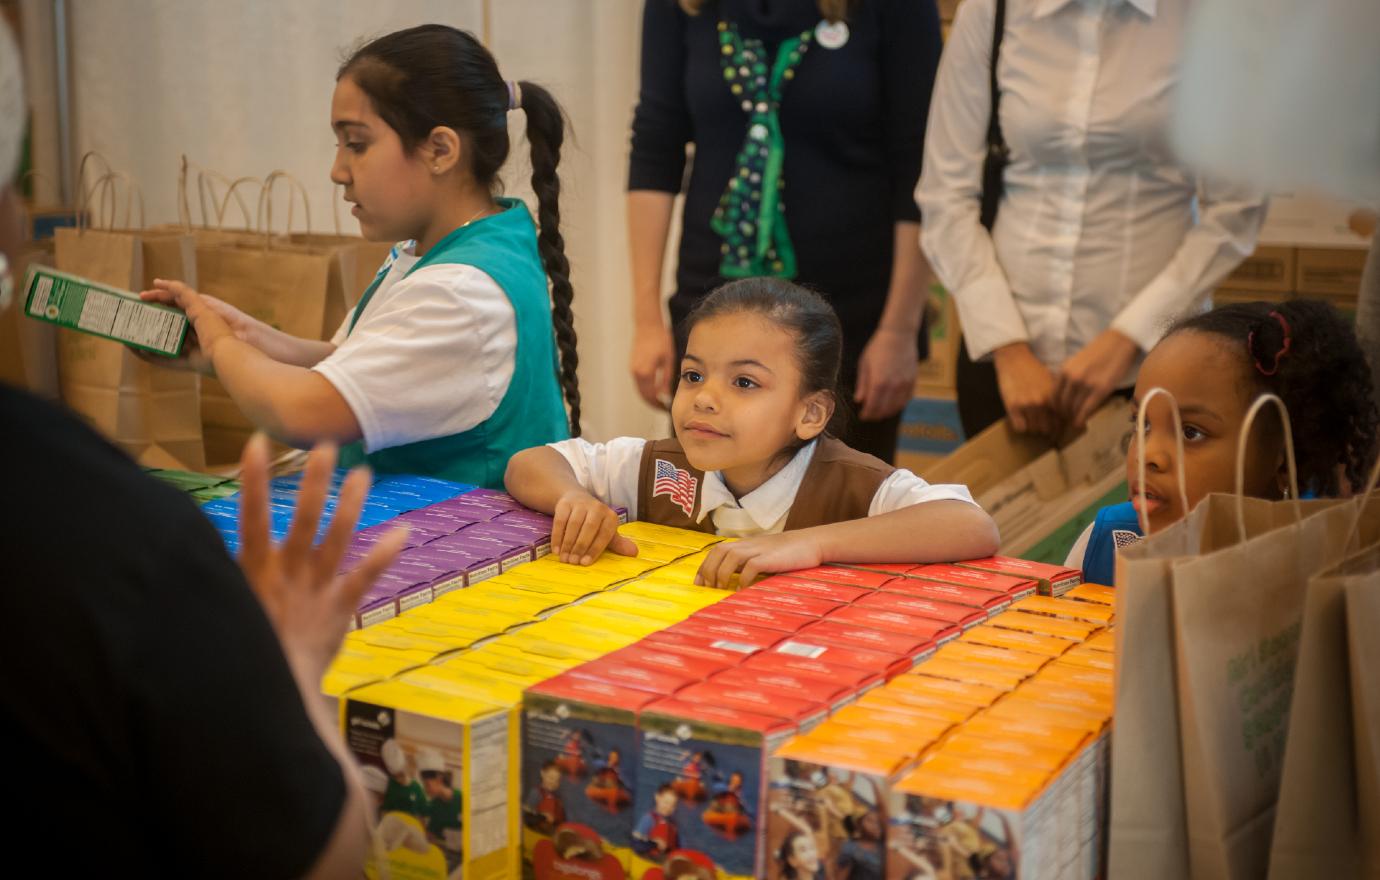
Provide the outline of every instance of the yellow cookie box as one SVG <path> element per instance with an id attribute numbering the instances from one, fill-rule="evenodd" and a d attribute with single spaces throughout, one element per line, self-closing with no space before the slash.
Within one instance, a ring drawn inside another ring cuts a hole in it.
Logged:
<path id="1" fill-rule="evenodd" d="M 518 713 L 515 705 L 498 705 L 460 692 L 398 680 L 363 687 L 348 694 L 342 714 L 347 745 L 361 765 L 385 769 L 389 750 L 403 757 L 401 772 L 426 789 L 431 802 L 459 799 L 457 817 L 443 819 L 439 844 L 428 835 L 384 852 L 390 876 L 421 880 L 495 880 L 517 876 L 517 779 Z M 399 812 L 380 816 L 380 838 L 390 840 L 383 825 L 417 824 Z M 419 843 L 426 848 L 420 853 L 414 847 Z"/>

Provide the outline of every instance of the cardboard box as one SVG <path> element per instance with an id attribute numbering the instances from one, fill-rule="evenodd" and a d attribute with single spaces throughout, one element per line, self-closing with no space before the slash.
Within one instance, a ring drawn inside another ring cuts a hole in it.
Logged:
<path id="1" fill-rule="evenodd" d="M 1297 276 L 1294 288 L 1300 296 L 1329 296 L 1344 297 L 1354 300 L 1359 292 L 1361 275 L 1364 269 L 1368 251 L 1365 246 L 1346 248 L 1299 248 L 1297 259 Z"/>
<path id="2" fill-rule="evenodd" d="M 712 676 L 711 682 L 725 687 L 750 689 L 780 694 L 787 697 L 812 701 L 827 708 L 831 712 L 854 700 L 858 694 L 856 690 L 838 681 L 800 674 L 792 671 L 779 671 L 743 666 L 722 671 Z"/>
<path id="3" fill-rule="evenodd" d="M 894 576 L 849 567 L 830 565 L 824 565 L 818 567 L 796 570 L 788 574 L 793 577 L 802 578 L 870 590 L 880 589 L 895 577 Z"/>
<path id="4" fill-rule="evenodd" d="M 689 620 L 694 621 L 722 621 L 747 624 L 787 634 L 796 632 L 820 619 L 819 617 L 748 604 L 728 605 L 721 602 L 698 611 Z"/>
<path id="5" fill-rule="evenodd" d="M 1076 643 L 1066 638 L 1004 628 L 989 623 L 972 629 L 960 636 L 959 641 L 1032 653 L 1052 658 L 1059 657 L 1072 647 Z"/>
<path id="6" fill-rule="evenodd" d="M 1074 643 L 1082 642 L 1102 628 L 1100 624 L 1083 621 L 1068 620 L 1020 611 L 1010 610 L 993 619 L 991 625 L 1001 628 L 1067 639 Z"/>
<path id="7" fill-rule="evenodd" d="M 751 656 L 742 662 L 741 669 L 759 671 L 769 674 L 781 673 L 819 678 L 837 683 L 855 694 L 861 694 L 883 683 L 885 678 L 882 673 L 860 669 L 840 663 L 806 657 L 794 656 L 776 651 L 769 651 Z"/>
<path id="8" fill-rule="evenodd" d="M 905 577 L 891 582 L 880 592 L 965 606 L 991 617 L 1008 609 L 1012 601 L 1008 594 L 978 587 Z"/>
<path id="9" fill-rule="evenodd" d="M 936 656 L 916 667 L 912 674 L 922 674 L 931 677 L 985 685 L 1008 691 L 1013 690 L 1033 674 L 1010 666 L 999 665 L 994 663 L 957 658 Z"/>
<path id="10" fill-rule="evenodd" d="M 1081 572 L 1058 565 L 1048 564 L 1005 556 L 994 556 L 988 558 L 960 561 L 959 566 L 1035 581 L 1039 586 L 1040 593 L 1045 596 L 1059 597 L 1081 583 Z"/>
<path id="11" fill-rule="evenodd" d="M 895 714 L 902 714 L 925 719 L 929 722 L 937 721 L 952 725 L 964 723 L 978 712 L 980 707 L 967 703 L 956 701 L 947 696 L 919 690 L 903 688 L 878 688 L 865 694 L 856 701 L 855 705 L 870 710 L 874 709 Z"/>
<path id="12" fill-rule="evenodd" d="M 707 662 L 721 662 L 725 667 L 739 664 L 746 658 L 765 650 L 754 645 L 722 644 L 718 638 L 682 633 L 667 633 L 663 629 L 629 647 L 679 654 L 690 658 L 703 660 Z"/>
<path id="13" fill-rule="evenodd" d="M 561 877 L 625 877 L 632 861 L 633 806 L 639 769 L 637 715 L 656 698 L 646 691 L 564 676 L 530 687 L 522 703 L 522 834 L 524 863 L 538 880 Z"/>
<path id="14" fill-rule="evenodd" d="M 1288 293 L 1294 290 L 1296 266 L 1296 253 L 1294 248 L 1286 246 L 1259 245 L 1252 254 L 1241 263 L 1218 285 L 1222 289 L 1236 291 L 1252 291 Z"/>
<path id="15" fill-rule="evenodd" d="M 661 640 L 665 635 L 684 634 L 707 639 L 716 646 L 748 653 L 769 649 L 787 636 L 782 631 L 729 621 L 702 619 L 693 619 L 673 626 L 651 636 L 652 640 Z"/>
<path id="16" fill-rule="evenodd" d="M 910 656 L 851 646 L 845 643 L 820 639 L 804 633 L 786 638 L 771 648 L 771 653 L 812 660 L 821 660 L 889 679 L 910 669 L 916 661 Z"/>
<path id="17" fill-rule="evenodd" d="M 928 565 L 915 569 L 908 577 L 924 580 L 970 587 L 1004 595 L 1014 602 L 1038 594 L 1039 582 L 1033 578 L 988 570 L 979 570 L 965 564 L 938 564 Z"/>
<path id="18" fill-rule="evenodd" d="M 712 680 L 687 687 L 676 695 L 685 702 L 733 709 L 785 718 L 801 731 L 812 729 L 824 720 L 830 708 L 829 703 L 817 700 L 814 689 L 801 689 L 789 696 L 780 688 L 767 688 L 728 683 Z"/>
<path id="19" fill-rule="evenodd" d="M 632 877 L 659 880 L 676 876 L 702 876 L 695 869 L 707 867 L 708 875 L 725 880 L 740 880 L 760 876 L 762 835 L 767 821 L 765 803 L 769 756 L 795 731 L 795 726 L 784 718 L 672 698 L 644 707 L 639 720 L 640 756 L 634 824 Z"/>
<path id="20" fill-rule="evenodd" d="M 390 776 L 389 792 L 384 793 L 374 807 L 382 807 L 378 837 L 395 844 L 385 852 L 391 875 L 444 880 L 451 877 L 507 879 L 517 872 L 516 807 L 516 774 L 518 734 L 516 706 L 495 705 L 397 681 L 366 686 L 348 694 L 343 708 L 344 734 L 348 748 L 361 766 L 378 768 Z"/>
<path id="21" fill-rule="evenodd" d="M 770 590 L 761 590 L 755 586 L 724 599 L 715 607 L 719 609 L 747 607 L 786 612 L 793 614 L 817 619 L 822 618 L 846 604 L 838 601 L 790 592 L 778 592 Z"/>
<path id="22" fill-rule="evenodd" d="M 987 663 L 1019 671 L 1031 676 L 1051 661 L 1050 657 L 1036 653 L 971 643 L 959 640 L 946 645 L 937 651 L 935 659 L 958 660 L 969 662 Z"/>
<path id="23" fill-rule="evenodd" d="M 572 668 L 567 675 L 573 679 L 585 679 L 602 682 L 624 688 L 644 691 L 656 697 L 668 697 L 689 686 L 700 682 L 702 678 L 691 673 L 651 668 L 644 664 L 630 664 L 607 656 Z"/>
<path id="24" fill-rule="evenodd" d="M 771 592 L 806 598 L 815 598 L 835 603 L 839 605 L 849 604 L 874 591 L 868 588 L 835 584 L 789 575 L 773 575 L 758 582 L 751 587 L 754 595 L 765 592 Z"/>
<path id="25" fill-rule="evenodd" d="M 736 668 L 740 659 L 738 655 L 730 655 L 711 649 L 700 650 L 682 647 L 678 649 L 668 650 L 657 647 L 654 643 L 643 641 L 607 654 L 601 662 L 618 663 L 647 669 L 674 673 L 694 681 L 703 681 L 726 669 Z"/>
<path id="26" fill-rule="evenodd" d="M 911 765 L 914 752 L 895 737 L 890 748 L 875 743 L 870 748 L 799 736 L 778 749 L 771 762 L 771 781 L 762 868 L 754 876 L 770 878 L 842 876 L 880 876 L 879 871 L 865 873 L 870 868 L 879 868 L 885 863 L 887 794 L 893 781 Z"/>
<path id="27" fill-rule="evenodd" d="M 890 693 L 910 693 L 938 700 L 981 709 L 989 707 L 1008 692 L 1008 688 L 930 676 L 916 673 L 899 676 L 887 683 L 884 690 Z"/>
<path id="28" fill-rule="evenodd" d="M 43 266 L 31 265 L 19 297 L 25 316 L 71 330 L 114 341 L 128 346 L 168 357 L 176 357 L 181 350 L 189 325 L 185 312 L 158 304 L 142 302 L 135 294 Z"/>
<path id="29" fill-rule="evenodd" d="M 961 627 L 948 622 L 883 608 L 854 605 L 842 607 L 828 617 L 828 621 L 865 627 L 887 633 L 896 633 L 930 642 L 937 646 L 953 640 L 961 633 Z"/>
<path id="30" fill-rule="evenodd" d="M 1037 596 L 1014 603 L 1011 610 L 1027 613 L 1040 614 L 1056 618 L 1089 622 L 1103 626 L 1110 625 L 1114 617 L 1114 612 L 1109 606 L 1093 603 L 1042 596 Z"/>
<path id="31" fill-rule="evenodd" d="M 936 648 L 934 637 L 923 632 L 912 635 L 891 631 L 878 630 L 869 625 L 836 620 L 829 618 L 811 625 L 792 638 L 797 641 L 818 643 L 842 647 L 872 651 L 892 656 L 908 658 L 912 666 L 931 656 Z"/>
<path id="32" fill-rule="evenodd" d="M 987 614 L 980 610 L 959 604 L 888 592 L 878 592 L 864 597 L 856 603 L 856 608 L 886 610 L 934 620 L 965 630 L 986 622 Z"/>

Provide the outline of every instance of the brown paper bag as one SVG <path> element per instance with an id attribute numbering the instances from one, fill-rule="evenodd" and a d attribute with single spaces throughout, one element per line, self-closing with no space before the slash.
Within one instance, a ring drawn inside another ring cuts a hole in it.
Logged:
<path id="1" fill-rule="evenodd" d="M 310 339 L 329 338 L 344 317 L 344 285 L 351 282 L 337 249 L 265 243 L 254 245 L 237 242 L 197 246 L 196 255 L 200 291 L 219 298 L 267 324 L 292 335 Z M 202 387 L 202 418 L 208 459 L 214 466 L 238 461 L 244 445 L 255 429 L 218 381 L 207 380 Z"/>
<path id="2" fill-rule="evenodd" d="M 1117 662 L 1112 741 L 1109 848 L 1109 877 L 1139 878 L 1187 877 L 1189 872 L 1187 824 L 1177 698 L 1172 604 L 1173 564 L 1239 544 L 1237 513 L 1232 496 L 1210 496 L 1182 521 L 1118 552 L 1116 564 Z M 1291 506 L 1255 499 L 1243 499 L 1243 511 L 1248 538 L 1259 539 L 1295 522 Z M 1335 501 L 1302 502 L 1305 517 L 1336 507 Z"/>
<path id="3" fill-rule="evenodd" d="M 1351 504 L 1339 504 L 1255 539 L 1203 556 L 1176 562 L 1172 567 L 1177 685 L 1190 865 L 1194 878 L 1257 878 L 1266 875 L 1288 730 L 1305 596 L 1311 578 L 1340 562 L 1353 513 Z M 1232 496 L 1212 496 L 1204 503 L 1235 506 Z"/>
<path id="4" fill-rule="evenodd" d="M 63 401 L 145 466 L 202 470 L 205 465 L 199 404 L 200 378 L 193 373 L 157 368 L 139 359 L 118 343 L 66 330 L 59 330 L 57 347 L 60 386 Z M 56 268 L 127 290 L 136 291 L 148 288 L 155 277 L 196 279 L 196 260 L 192 237 L 183 234 L 124 230 L 97 230 L 73 228 L 56 230 Z"/>
<path id="5" fill-rule="evenodd" d="M 16 301 L 0 314 L 0 381 L 23 388 L 46 400 L 55 401 L 60 397 L 57 364 L 57 333 L 54 325 L 27 319 L 23 313 L 23 304 L 17 300 L 22 296 L 22 284 L 30 264 L 53 265 L 55 260 L 52 240 L 25 241 L 11 270 L 16 288 Z"/>
<path id="6" fill-rule="evenodd" d="M 1350 580 L 1346 588 L 1346 607 L 1349 655 L 1358 824 L 1360 839 L 1361 877 L 1380 878 L 1380 573 L 1373 571 L 1368 575 Z"/>
<path id="7" fill-rule="evenodd" d="M 1174 563 L 1239 545 L 1244 537 L 1253 541 L 1296 522 L 1299 514 L 1309 517 L 1336 507 L 1336 501 L 1310 501 L 1292 505 L 1224 496 L 1233 502 L 1205 500 L 1180 522 L 1118 552 L 1116 561 L 1117 657 L 1110 796 L 1109 877 L 1162 878 L 1189 876 L 1189 851 L 1178 702 L 1172 593 Z M 1142 402 L 1142 411 L 1155 396 L 1173 397 L 1156 388 Z"/>
<path id="8" fill-rule="evenodd" d="M 1361 828 L 1357 810 L 1357 765 L 1352 739 L 1352 687 L 1348 665 L 1348 628 L 1347 588 L 1353 581 L 1375 576 L 1380 566 L 1380 545 L 1363 548 L 1360 539 L 1346 549 L 1356 551 L 1346 561 L 1311 580 L 1306 592 L 1293 699 L 1270 857 L 1270 880 L 1301 880 L 1318 876 L 1343 878 L 1359 876 Z M 1380 505 L 1366 506 L 1357 501 L 1356 512 L 1358 537 L 1380 509 Z M 1378 465 L 1368 489 L 1372 489 L 1380 470 Z M 1367 492 L 1361 497 L 1380 498 Z"/>

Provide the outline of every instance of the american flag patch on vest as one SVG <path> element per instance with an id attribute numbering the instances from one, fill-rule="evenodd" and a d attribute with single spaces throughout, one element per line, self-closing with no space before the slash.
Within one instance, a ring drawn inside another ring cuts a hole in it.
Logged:
<path id="1" fill-rule="evenodd" d="M 670 462 L 658 458 L 655 462 L 655 479 L 653 485 L 652 498 L 665 495 L 689 517 L 693 514 L 696 491 L 698 480 L 687 471 L 677 468 Z"/>

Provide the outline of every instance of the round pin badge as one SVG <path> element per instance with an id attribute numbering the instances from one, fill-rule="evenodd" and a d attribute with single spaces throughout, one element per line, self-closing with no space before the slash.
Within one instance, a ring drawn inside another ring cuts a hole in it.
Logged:
<path id="1" fill-rule="evenodd" d="M 817 43 L 824 48 L 832 50 L 841 48 L 847 43 L 850 35 L 848 25 L 842 21 L 831 23 L 826 20 L 822 20 L 815 29 L 815 38 Z"/>

